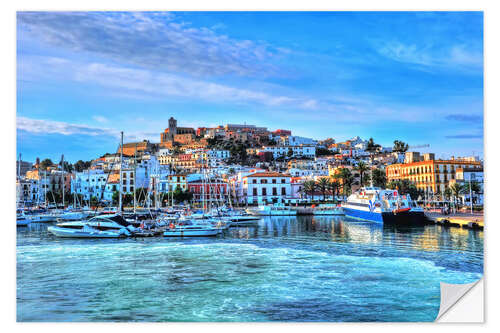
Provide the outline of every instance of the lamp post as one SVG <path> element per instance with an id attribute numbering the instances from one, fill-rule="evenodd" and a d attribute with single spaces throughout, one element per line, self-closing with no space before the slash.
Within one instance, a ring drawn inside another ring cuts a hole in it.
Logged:
<path id="1" fill-rule="evenodd" d="M 472 215 L 473 213 L 473 206 L 472 189 L 472 181 L 473 177 L 475 180 L 475 174 L 473 173 L 472 172 L 469 178 L 469 184 L 470 206 L 470 211 Z"/>

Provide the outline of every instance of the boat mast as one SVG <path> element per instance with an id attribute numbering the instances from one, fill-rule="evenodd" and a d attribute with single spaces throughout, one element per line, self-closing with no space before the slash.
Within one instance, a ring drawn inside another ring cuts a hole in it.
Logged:
<path id="1" fill-rule="evenodd" d="M 137 144 L 135 144 L 134 157 L 134 174 L 133 172 L 134 178 L 134 189 L 133 193 L 134 207 L 134 217 L 136 213 L 136 167 L 137 159 L 136 161 Z"/>
<path id="2" fill-rule="evenodd" d="M 64 211 L 65 203 L 65 186 L 64 169 L 64 154 L 63 154 L 61 159 L 62 175 L 62 203 L 63 209 Z"/>
<path id="3" fill-rule="evenodd" d="M 17 177 L 19 188 L 19 196 L 17 206 L 19 206 L 21 200 L 21 196 L 25 197 L 24 196 L 24 194 L 21 182 L 21 161 L 21 153 L 19 153 L 19 158 L 17 170 Z"/>
<path id="4" fill-rule="evenodd" d="M 119 188 L 119 204 L 118 211 L 121 215 L 122 211 L 122 171 L 123 153 L 123 131 L 121 131 L 121 136 L 120 161 L 120 165 L 119 170 L 120 174 L 119 181 L 120 181 Z"/>
<path id="5" fill-rule="evenodd" d="M 47 200 L 47 183 L 46 170 L 44 170 L 44 196 L 45 204 L 45 208 L 46 210 L 48 205 Z"/>

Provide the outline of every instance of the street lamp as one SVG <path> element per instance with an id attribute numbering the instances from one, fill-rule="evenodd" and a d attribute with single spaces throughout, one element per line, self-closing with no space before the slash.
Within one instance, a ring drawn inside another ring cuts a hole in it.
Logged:
<path id="1" fill-rule="evenodd" d="M 473 205 L 472 192 L 472 188 L 471 183 L 472 185 L 472 179 L 476 180 L 475 179 L 475 174 L 473 173 L 471 173 L 469 180 L 469 186 L 470 194 L 469 192 L 470 198 L 470 210 L 472 215 L 473 213 Z"/>

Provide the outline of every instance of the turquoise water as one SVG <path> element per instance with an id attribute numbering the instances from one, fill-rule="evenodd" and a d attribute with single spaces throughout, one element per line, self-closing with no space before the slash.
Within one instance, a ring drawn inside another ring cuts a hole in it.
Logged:
<path id="1" fill-rule="evenodd" d="M 439 282 L 469 283 L 481 278 L 483 269 L 483 233 L 437 226 L 410 228 L 384 227 L 337 217 L 267 217 L 259 221 L 259 227 L 230 229 L 223 237 L 211 238 L 173 239 L 158 238 L 101 240 L 58 239 L 47 233 L 47 225 L 37 224 L 17 230 L 17 321 L 352 321 L 433 321 L 438 314 L 440 299 Z"/>

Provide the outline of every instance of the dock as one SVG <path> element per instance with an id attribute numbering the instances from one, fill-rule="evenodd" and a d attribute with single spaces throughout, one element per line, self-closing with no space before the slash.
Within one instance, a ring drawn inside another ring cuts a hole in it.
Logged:
<path id="1" fill-rule="evenodd" d="M 430 223 L 437 224 L 444 226 L 463 228 L 465 229 L 482 230 L 484 229 L 484 215 L 480 214 L 461 213 L 445 215 L 439 213 L 427 212 L 425 214 Z"/>

